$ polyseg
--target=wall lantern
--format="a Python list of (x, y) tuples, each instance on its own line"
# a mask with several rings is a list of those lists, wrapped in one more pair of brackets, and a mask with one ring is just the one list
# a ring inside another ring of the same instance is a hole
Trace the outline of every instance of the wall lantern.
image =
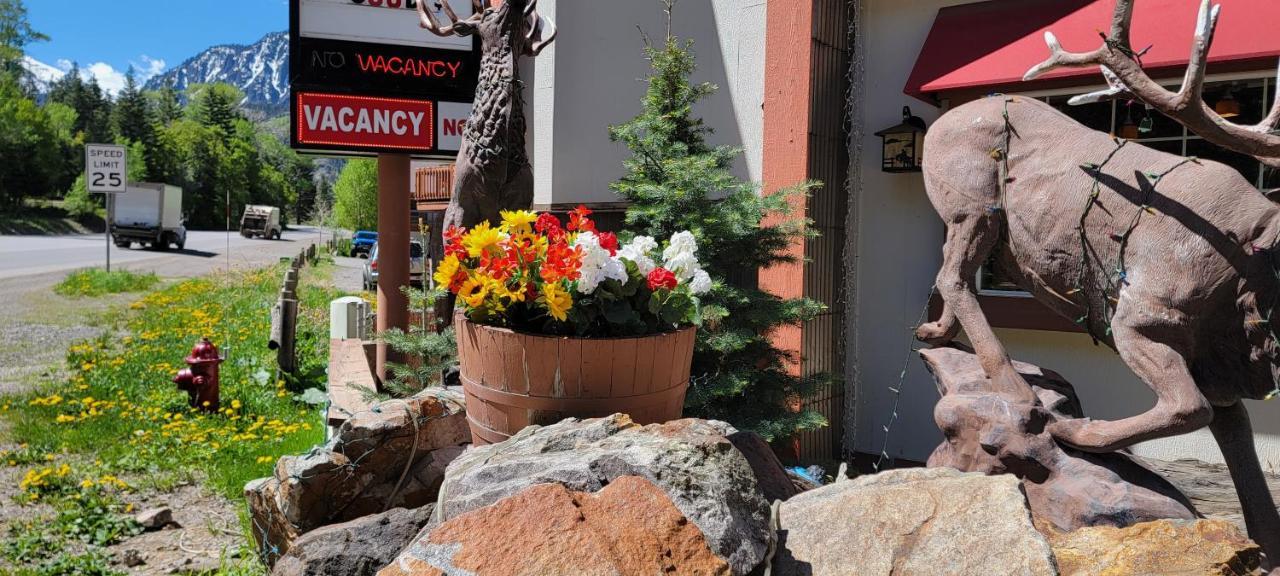
[(924, 120), (913, 115), (909, 107), (903, 106), (903, 123), (874, 134), (883, 138), (883, 171), (893, 173), (916, 172), (922, 171), (924, 140), (927, 129)]

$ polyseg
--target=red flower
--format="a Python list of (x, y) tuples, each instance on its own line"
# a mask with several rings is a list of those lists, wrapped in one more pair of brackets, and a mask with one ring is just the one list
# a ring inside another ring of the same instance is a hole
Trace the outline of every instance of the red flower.
[(654, 291), (661, 289), (672, 290), (677, 287), (678, 281), (673, 272), (661, 267), (656, 267), (647, 276), (648, 287)]
[(462, 239), (465, 231), (455, 226), (450, 226), (445, 233), (446, 246), (445, 251), (445, 255), (455, 255), (461, 260), (466, 260), (469, 256), (467, 249), (462, 245)]
[(546, 236), (553, 241), (555, 241), (562, 237), (564, 232), (561, 226), (559, 219), (553, 214), (544, 212), (540, 214), (534, 226), (536, 231)]
[(587, 217), (594, 212), (582, 205), (580, 205), (570, 213), (570, 219), (568, 227), (570, 231), (585, 231), (596, 232), (595, 223)]
[(598, 234), (600, 247), (609, 250), (611, 256), (616, 256), (619, 246), (619, 242), (616, 234), (608, 232)]
[(580, 276), (581, 260), (582, 254), (580, 248), (570, 247), (564, 243), (556, 243), (549, 245), (546, 258), (539, 271), (540, 276), (547, 282), (554, 282), (564, 279), (571, 281), (577, 280)]

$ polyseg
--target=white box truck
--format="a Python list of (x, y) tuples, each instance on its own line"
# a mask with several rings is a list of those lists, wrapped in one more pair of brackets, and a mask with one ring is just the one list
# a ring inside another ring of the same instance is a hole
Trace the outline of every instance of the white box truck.
[(187, 234), (182, 217), (182, 202), (183, 190), (179, 187), (156, 183), (130, 183), (124, 193), (115, 194), (110, 228), (114, 243), (121, 248), (130, 248), (133, 243), (159, 250), (166, 250), (173, 246), (180, 250), (184, 248)]

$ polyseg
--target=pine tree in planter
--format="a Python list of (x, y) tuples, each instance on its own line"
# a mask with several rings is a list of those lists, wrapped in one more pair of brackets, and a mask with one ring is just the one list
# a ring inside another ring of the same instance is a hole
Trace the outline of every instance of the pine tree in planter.
[[(781, 299), (755, 287), (755, 270), (795, 260), (784, 252), (793, 240), (813, 235), (807, 220), (786, 217), (781, 225), (764, 224), (766, 214), (790, 214), (788, 198), (805, 193), (819, 184), (809, 182), (768, 196), (759, 195), (757, 184), (740, 180), (731, 173), (740, 148), (709, 146), (704, 139), (710, 131), (692, 112), (693, 105), (715, 91), (715, 85), (689, 82), (696, 65), (691, 42), (682, 42), (669, 35), (661, 47), (646, 43), (645, 54), (652, 68), (640, 115), (628, 122), (610, 129), (611, 140), (625, 144), (634, 155), (625, 162), (626, 175), (611, 187), (630, 204), (626, 214), (627, 229), (633, 234), (664, 238), (679, 230), (689, 230), (698, 238), (699, 259), (715, 281), (714, 289), (702, 299), (705, 325), (699, 330), (686, 406), (686, 416), (724, 420), (741, 429), (752, 430), (771, 440), (826, 425), (824, 417), (810, 410), (795, 411), (796, 400), (807, 398), (825, 377), (794, 377), (786, 369), (788, 354), (770, 344), (769, 333), (777, 327), (805, 322), (824, 310), (823, 304), (807, 299)], [(674, 2), (666, 3), (668, 19)]]

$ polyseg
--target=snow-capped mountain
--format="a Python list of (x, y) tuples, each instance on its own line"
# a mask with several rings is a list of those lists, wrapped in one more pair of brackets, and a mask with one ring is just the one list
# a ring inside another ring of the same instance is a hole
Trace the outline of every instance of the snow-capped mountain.
[(190, 84), (221, 82), (235, 85), (246, 94), (244, 105), (269, 111), (278, 111), (287, 107), (289, 95), (288, 71), (289, 37), (288, 32), (274, 32), (251, 45), (220, 45), (209, 48), (179, 65), (149, 80), (144, 87), (148, 89), (158, 89), (171, 80), (179, 91), (183, 90)]
[(42, 94), (47, 92), (50, 84), (62, 78), (67, 73), (56, 67), (37, 60), (28, 56), (24, 56), (22, 65), (29, 73), (37, 92)]

